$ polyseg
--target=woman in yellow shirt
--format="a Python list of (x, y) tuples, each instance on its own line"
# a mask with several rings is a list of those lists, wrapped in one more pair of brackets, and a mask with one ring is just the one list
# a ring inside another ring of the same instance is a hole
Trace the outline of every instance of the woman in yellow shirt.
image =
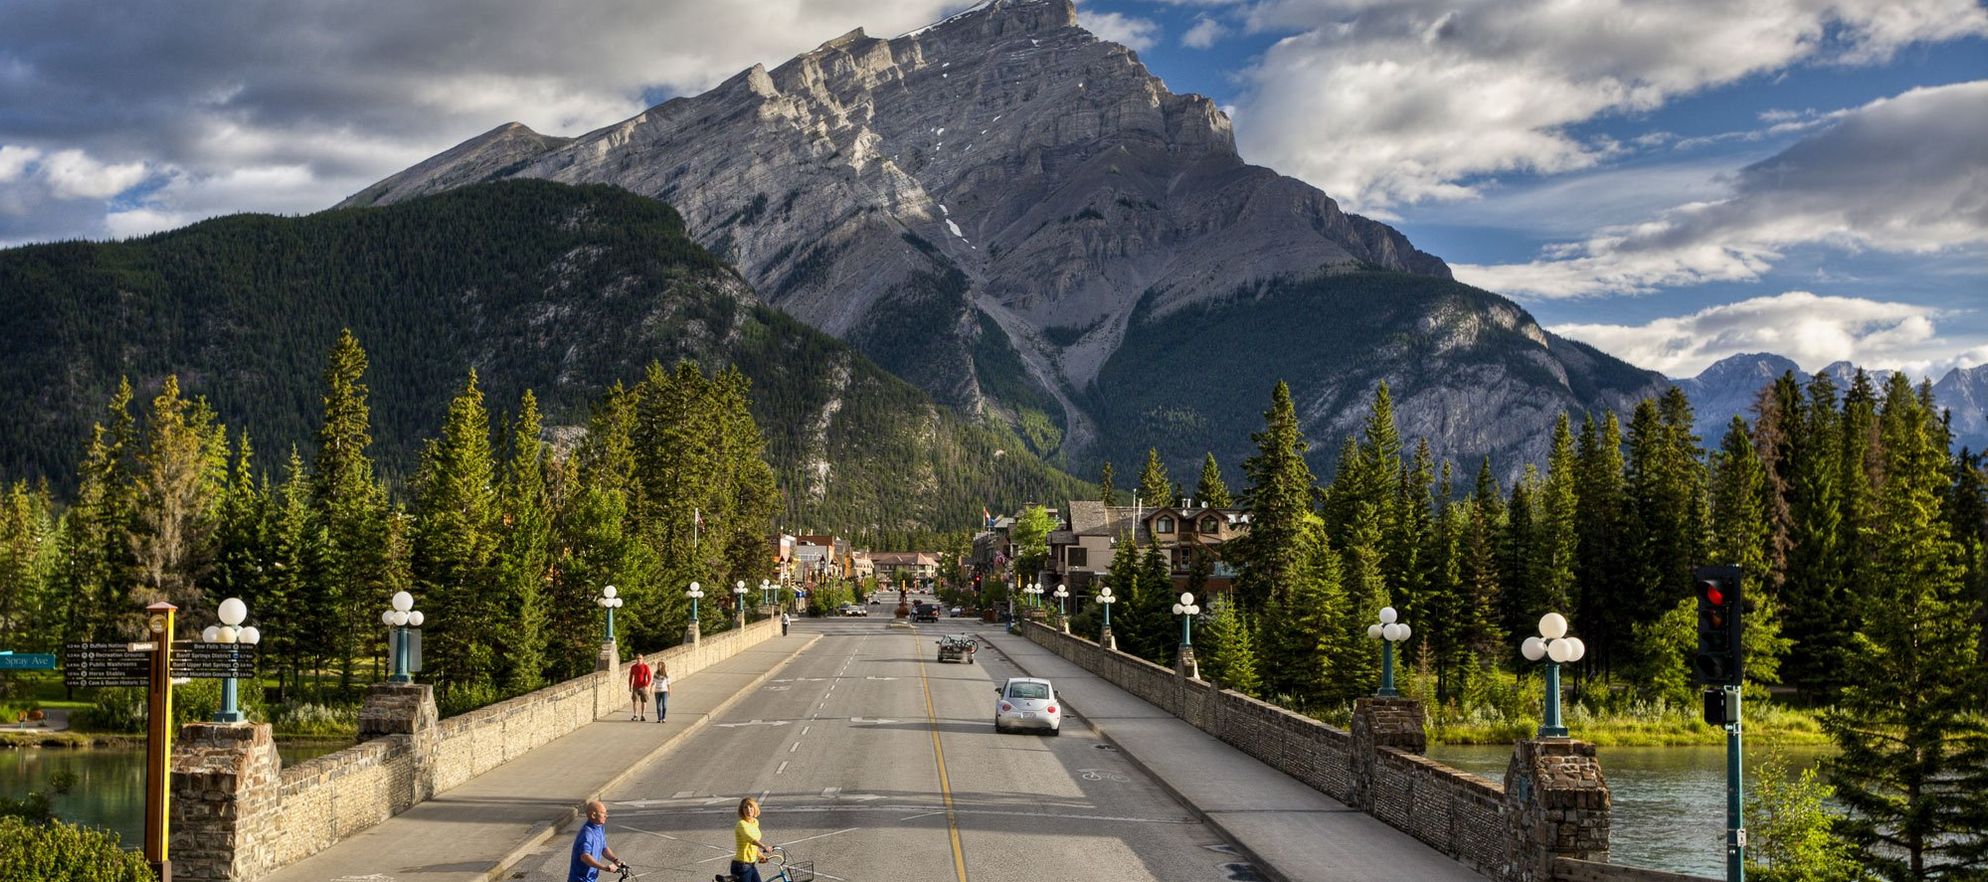
[(771, 850), (761, 839), (759, 823), (760, 807), (756, 799), (749, 797), (742, 799), (738, 809), (739, 820), (734, 828), (736, 852), (729, 868), (730, 874), (738, 882), (763, 882), (755, 864), (769, 859)]

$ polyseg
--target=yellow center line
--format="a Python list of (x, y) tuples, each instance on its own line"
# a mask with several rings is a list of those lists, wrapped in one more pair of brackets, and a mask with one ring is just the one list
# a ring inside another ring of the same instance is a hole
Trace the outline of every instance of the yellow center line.
[(913, 636), (914, 655), (918, 660), (918, 667), (931, 729), (932, 742), (948, 827), (956, 875), (958, 882), (968, 882), (956, 813), (942, 748), (940, 734), (920, 642)]

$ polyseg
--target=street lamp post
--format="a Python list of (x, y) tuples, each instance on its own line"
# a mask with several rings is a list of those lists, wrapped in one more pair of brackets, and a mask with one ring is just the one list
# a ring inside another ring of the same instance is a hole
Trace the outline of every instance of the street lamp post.
[(1191, 622), (1201, 611), (1192, 593), (1183, 592), (1179, 597), (1179, 601), (1172, 607), (1174, 614), (1181, 616), (1182, 624), (1182, 635), (1179, 651), (1178, 667), (1183, 676), (1198, 679), (1198, 669), (1191, 641)]
[(389, 609), (383, 613), (382, 621), (396, 630), (393, 651), (393, 672), (390, 678), (391, 682), (403, 684), (411, 683), (412, 677), (409, 668), (408, 627), (422, 627), (425, 620), (424, 613), (414, 609), (414, 599), (409, 592), (399, 591), (392, 596)]
[(601, 596), (597, 597), (595, 602), (606, 611), (604, 639), (604, 643), (616, 643), (616, 638), (614, 623), (614, 612), (623, 605), (624, 599), (617, 597), (617, 587), (611, 584), (604, 587)]
[[(252, 626), (242, 626), (248, 611), (244, 602), (237, 598), (228, 598), (219, 605), (219, 617), (223, 624), (207, 627), (202, 634), (202, 642), (254, 646), (261, 640), (259, 630)], [(242, 723), (245, 718), (238, 708), (238, 690), (236, 677), (224, 677), (222, 681), (222, 705), (212, 720), (217, 723)]]
[(773, 587), (768, 579), (763, 578), (760, 583), (759, 586), (762, 597), (762, 606), (771, 606), (773, 603), (773, 598), (770, 593), (773, 589)]
[(739, 627), (743, 627), (746, 620), (745, 611), (743, 603), (747, 590), (745, 580), (737, 580), (732, 590), (735, 596), (735, 604)]
[(1067, 611), (1065, 601), (1069, 594), (1065, 585), (1059, 583), (1054, 590), (1053, 595), (1058, 601), (1059, 618), (1067, 616)]
[(1110, 607), (1117, 599), (1113, 594), (1110, 586), (1101, 586), (1095, 598), (1096, 602), (1102, 606), (1103, 616), (1103, 625), (1100, 638), (1100, 644), (1109, 649), (1115, 649), (1115, 640), (1111, 631), (1110, 618)]
[(1410, 626), (1405, 623), (1397, 622), (1397, 611), (1391, 606), (1382, 609), (1379, 614), (1379, 623), (1370, 625), (1367, 631), (1369, 638), (1382, 640), (1384, 652), (1383, 679), (1376, 695), (1382, 697), (1395, 697), (1399, 695), (1394, 683), (1394, 660), (1393, 645), (1408, 639), (1411, 634)]
[(1023, 589), (1024, 593), (1028, 595), (1028, 605), (1032, 608), (1040, 608), (1042, 604), (1041, 599), (1044, 589), (1038, 584), (1030, 584)]
[(1562, 723), (1559, 669), (1561, 664), (1580, 660), (1585, 654), (1585, 644), (1578, 638), (1567, 636), (1568, 622), (1560, 613), (1547, 613), (1539, 622), (1539, 636), (1526, 638), (1521, 647), (1522, 655), (1530, 661), (1548, 660), (1546, 676), (1544, 718), (1538, 732), (1538, 737), (1567, 737), (1569, 733)]
[(698, 602), (704, 595), (699, 582), (691, 581), (685, 595), (692, 603), (685, 643), (694, 644), (700, 642), (700, 622), (698, 610)]

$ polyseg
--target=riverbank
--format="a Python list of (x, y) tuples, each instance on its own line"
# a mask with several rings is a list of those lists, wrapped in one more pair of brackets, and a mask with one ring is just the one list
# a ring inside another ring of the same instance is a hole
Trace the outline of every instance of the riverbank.
[[(1573, 737), (1606, 747), (1663, 747), (1723, 745), (1727, 736), (1724, 729), (1705, 724), (1697, 714), (1671, 707), (1637, 711), (1594, 713), (1576, 704), (1564, 714), (1563, 722)], [(1449, 708), (1433, 708), (1428, 721), (1427, 732), (1430, 743), (1450, 745), (1506, 745), (1535, 736), (1540, 718), (1524, 716), (1505, 718), (1492, 713), (1471, 713)], [(1749, 743), (1808, 746), (1826, 746), (1832, 742), (1820, 725), (1820, 712), (1757, 702), (1745, 708), (1745, 732)]]

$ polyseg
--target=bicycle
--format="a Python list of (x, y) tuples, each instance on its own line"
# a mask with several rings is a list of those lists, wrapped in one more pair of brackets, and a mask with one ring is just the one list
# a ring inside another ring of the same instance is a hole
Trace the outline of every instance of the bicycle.
[[(791, 861), (784, 846), (775, 846), (771, 849), (773, 858), (778, 866), (777, 872), (763, 875), (763, 879), (769, 882), (776, 879), (782, 882), (814, 882), (816, 875), (813, 861)], [(737, 882), (737, 877), (729, 874), (717, 874), (714, 878), (714, 882)]]

